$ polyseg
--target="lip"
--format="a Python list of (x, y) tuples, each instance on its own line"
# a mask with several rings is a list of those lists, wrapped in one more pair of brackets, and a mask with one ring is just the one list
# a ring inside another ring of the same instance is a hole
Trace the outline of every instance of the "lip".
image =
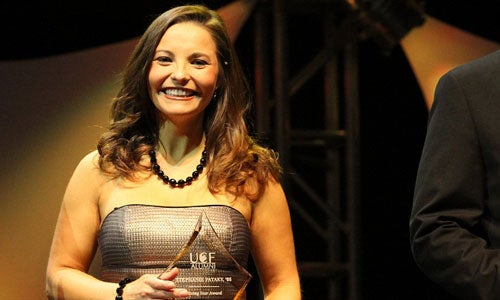
[(168, 98), (178, 100), (187, 100), (191, 99), (199, 94), (195, 91), (190, 89), (185, 88), (173, 87), (165, 87), (160, 90), (160, 93), (164, 95)]

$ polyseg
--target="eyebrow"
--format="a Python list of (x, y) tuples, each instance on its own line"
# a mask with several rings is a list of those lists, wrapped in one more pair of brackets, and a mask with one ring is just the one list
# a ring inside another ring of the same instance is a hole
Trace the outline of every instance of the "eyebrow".
[(154, 53), (155, 55), (159, 53), (165, 53), (169, 55), (173, 55), (173, 53), (171, 51), (167, 50), (156, 50)]
[(205, 53), (199, 52), (195, 52), (193, 53), (188, 57), (191, 58), (195, 58), (204, 57), (210, 60), (211, 62), (211, 56)]
[[(188, 58), (192, 58), (205, 57), (210, 58), (211, 56), (205, 53), (201, 52), (194, 52), (188, 56)], [(161, 53), (165, 53), (172, 56), (175, 56), (175, 54), (169, 50), (160, 50), (162, 49), (155, 51), (155, 54)]]
[[(194, 57), (205, 56), (209, 57), (211, 56), (206, 53), (202, 52), (194, 52), (188, 57)], [(173, 51), (160, 49), (155, 51), (155, 54), (161, 52), (168, 53), (166, 54), (174, 55)]]

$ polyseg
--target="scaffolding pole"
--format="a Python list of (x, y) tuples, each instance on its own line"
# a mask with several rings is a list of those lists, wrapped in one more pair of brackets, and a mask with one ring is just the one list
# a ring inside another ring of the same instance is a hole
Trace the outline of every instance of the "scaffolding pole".
[[(360, 145), (358, 63), (357, 38), (349, 20), (339, 22), (336, 6), (343, 1), (326, 0), (315, 3), (301, 2), (301, 13), (315, 5), (320, 5), (321, 16), (323, 23), (323, 43), (317, 43), (317, 53), (297, 74), (291, 74), (288, 65), (290, 61), (289, 50), (300, 45), (289, 44), (288, 18), (297, 2), (281, 0), (273, 0), (271, 5), (265, 3), (258, 7), (254, 15), (255, 85), (257, 132), (262, 135), (271, 138), (280, 158), (283, 169), (293, 171), (285, 174), (283, 183), (291, 209), (324, 241), (326, 255), (324, 260), (306, 261), (298, 257), (300, 275), (303, 282), (320, 278), (327, 280), (324, 295), (316, 299), (349, 300), (361, 300), (359, 239), (360, 235)], [(293, 128), (291, 108), (294, 104), (294, 95), (307, 86), (307, 82), (321, 71), (323, 75), (323, 100), (317, 108), (323, 111), (324, 127), (316, 130)], [(324, 155), (319, 163), (323, 171), (321, 187), (312, 184), (306, 180), (309, 174), (302, 174), (300, 169), (293, 165), (296, 147), (307, 147), (324, 150)], [(298, 190), (309, 197), (307, 201), (301, 200), (293, 193)], [(317, 218), (311, 205), (323, 212), (324, 219)], [(296, 239), (296, 247), (304, 247), (299, 235)], [(304, 299), (310, 299), (306, 289)]]

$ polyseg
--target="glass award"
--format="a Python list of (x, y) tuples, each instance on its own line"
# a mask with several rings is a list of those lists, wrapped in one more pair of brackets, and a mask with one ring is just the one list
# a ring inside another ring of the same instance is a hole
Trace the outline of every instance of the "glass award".
[(165, 270), (165, 272), (174, 267), (178, 267), (180, 271), (179, 275), (175, 278), (176, 287), (187, 289), (190, 293), (189, 299), (243, 299), (245, 294), (245, 288), (253, 276), (233, 258), (226, 248), (207, 217), (206, 213), (201, 212), (195, 226), (190, 238), (174, 259)]

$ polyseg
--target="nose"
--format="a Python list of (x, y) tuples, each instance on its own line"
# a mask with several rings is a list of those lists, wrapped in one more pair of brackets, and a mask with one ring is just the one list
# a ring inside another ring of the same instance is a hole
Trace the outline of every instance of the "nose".
[(180, 83), (184, 83), (188, 81), (189, 80), (189, 76), (184, 67), (180, 65), (177, 65), (177, 66), (173, 71), (171, 75), (172, 80)]

